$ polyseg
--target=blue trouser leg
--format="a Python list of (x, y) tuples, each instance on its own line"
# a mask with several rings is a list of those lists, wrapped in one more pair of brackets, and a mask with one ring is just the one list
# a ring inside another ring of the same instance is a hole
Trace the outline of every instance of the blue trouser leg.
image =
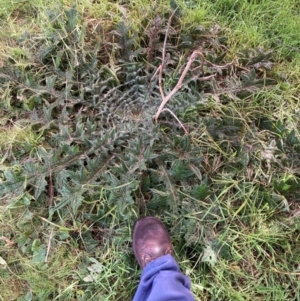
[(164, 255), (147, 264), (145, 268), (143, 269), (140, 282), (138, 288), (134, 297), (133, 301), (195, 301), (195, 300), (190, 290), (190, 282), (188, 278), (183, 274), (182, 274), (178, 265), (174, 258), (170, 255)]

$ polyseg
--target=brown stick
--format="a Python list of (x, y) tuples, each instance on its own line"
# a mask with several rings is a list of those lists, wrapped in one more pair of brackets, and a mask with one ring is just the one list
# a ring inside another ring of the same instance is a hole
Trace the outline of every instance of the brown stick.
[(166, 108), (165, 108), (160, 112), (167, 111), (176, 119), (179, 124), (183, 129), (188, 136), (189, 134), (188, 132), (182, 123), (179, 119), (170, 109)]
[[(191, 56), (183, 72), (182, 73), (178, 82), (171, 92), (165, 97), (161, 97), (163, 98), (163, 100), (155, 116), (155, 121), (156, 123), (159, 117), (159, 116), (163, 109), (166, 104), (177, 91), (182, 87), (183, 81), (187, 73), (196, 57), (199, 55), (203, 58), (203, 54), (202, 53), (198, 51), (194, 51)], [(162, 70), (161, 66), (158, 68), (161, 68), (160, 73), (160, 80), (159, 87), (160, 85), (160, 90), (162, 90), (161, 81), (162, 74)]]
[(166, 62), (166, 47), (168, 35), (171, 25), (172, 18), (173, 18), (175, 14), (177, 9), (175, 9), (171, 15), (168, 21), (166, 32), (163, 45), (162, 54), (162, 60), (161, 64), (158, 69), (159, 71), (159, 88), (162, 99), (164, 100), (165, 98), (164, 92), (162, 86), (162, 80), (163, 70), (165, 66)]
[[(195, 68), (191, 71), (194, 71), (200, 68), (202, 72), (202, 77), (197, 78), (202, 81), (208, 80), (216, 76), (214, 75), (216, 74), (204, 77), (204, 69), (203, 71), (204, 62), (208, 63), (215, 68), (224, 69), (234, 64), (234, 61), (223, 66), (216, 65), (206, 60), (202, 52), (195, 50), (190, 57), (187, 64), (184, 69), (176, 85), (170, 93), (166, 97), (163, 90), (163, 86), (162, 82), (163, 72), (166, 62), (166, 46), (168, 35), (169, 30), (171, 25), (171, 21), (176, 11), (175, 9), (170, 17), (168, 21), (164, 42), (162, 52), (162, 61), (160, 66), (159, 66), (151, 80), (152, 81), (159, 72), (159, 88), (162, 99), (162, 101), (159, 107), (157, 112), (154, 117), (156, 124), (158, 119), (166, 104), (172, 97), (182, 86), (187, 73), (190, 69), (192, 64), (198, 55), (201, 57), (201, 66)], [(186, 133), (187, 132), (183, 125), (172, 111), (165, 109), (170, 112), (183, 128)]]
[(49, 261), (48, 260), (48, 258), (50, 251), (51, 246), (51, 242), (53, 235), (53, 228), (50, 233), (48, 241), (46, 254), (45, 259), (44, 263), (45, 262)]

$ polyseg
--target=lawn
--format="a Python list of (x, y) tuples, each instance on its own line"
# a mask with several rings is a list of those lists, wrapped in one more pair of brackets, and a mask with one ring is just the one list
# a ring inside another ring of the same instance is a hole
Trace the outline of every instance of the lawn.
[(152, 215), (159, 217), (169, 230), (180, 267), (191, 280), (193, 293), (197, 300), (289, 300), (300, 300), (300, 57), (300, 6), (297, 0), (248, 0), (148, 1), (144, 0), (92, 1), (5, 0), (0, 7), (0, 190), (0, 300), (82, 300), (132, 300), (141, 272), (134, 258), (131, 243), (132, 225), (139, 216)]

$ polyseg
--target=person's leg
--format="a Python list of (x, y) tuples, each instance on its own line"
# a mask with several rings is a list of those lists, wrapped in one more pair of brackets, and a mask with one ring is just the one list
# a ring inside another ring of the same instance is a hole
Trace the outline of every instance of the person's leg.
[(181, 272), (177, 263), (174, 258), (170, 255), (164, 255), (147, 264), (142, 273), (140, 282), (138, 288), (134, 297), (133, 301), (193, 301), (195, 300), (190, 290), (190, 282), (188, 278), (183, 274)]
[(183, 274), (181, 272), (177, 263), (173, 257), (173, 247), (168, 232), (162, 223), (157, 219), (153, 217), (142, 217), (135, 223), (133, 231), (133, 248), (135, 256), (139, 264), (143, 269), (139, 286), (134, 297), (133, 301), (193, 301), (195, 300), (190, 290), (190, 283), (188, 278)]

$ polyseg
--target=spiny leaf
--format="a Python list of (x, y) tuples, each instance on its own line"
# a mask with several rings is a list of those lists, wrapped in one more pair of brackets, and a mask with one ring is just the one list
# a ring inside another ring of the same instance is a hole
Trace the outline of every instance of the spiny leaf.
[(40, 196), (45, 190), (47, 183), (47, 181), (45, 179), (45, 175), (41, 175), (40, 177), (37, 177), (35, 182), (34, 189), (35, 189), (34, 196), (34, 197), (37, 201)]
[(65, 11), (65, 12), (67, 19), (67, 28), (70, 32), (74, 30), (78, 22), (78, 12), (76, 8), (76, 5), (72, 5), (74, 6), (69, 10)]
[(212, 267), (216, 264), (217, 260), (217, 255), (215, 251), (214, 251), (210, 245), (209, 245), (207, 246), (206, 246), (203, 252), (203, 254), (201, 258), (201, 262), (205, 262), (209, 263)]

